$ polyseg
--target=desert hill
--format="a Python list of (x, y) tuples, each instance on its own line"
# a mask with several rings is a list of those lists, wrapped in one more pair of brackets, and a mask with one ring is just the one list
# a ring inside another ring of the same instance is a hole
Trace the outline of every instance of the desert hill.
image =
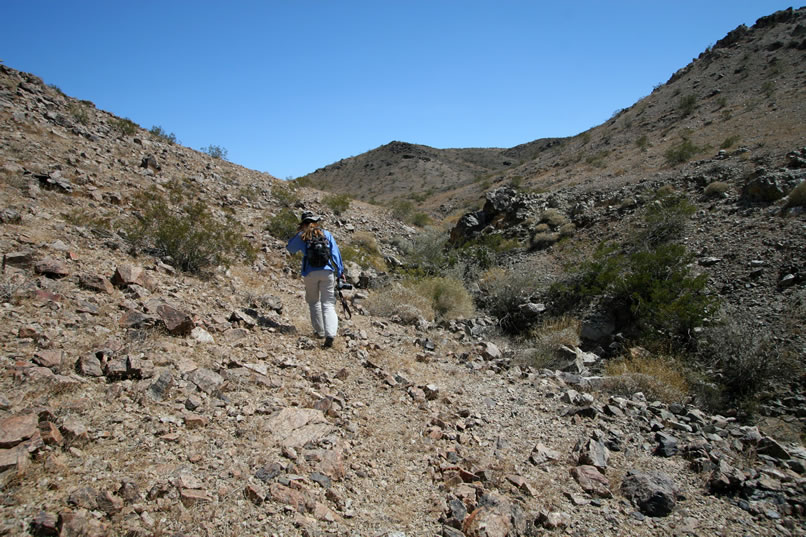
[[(763, 337), (802, 358), (806, 240), (803, 205), (794, 201), (806, 169), (797, 96), (803, 96), (803, 10), (781, 12), (728, 36), (647, 98), (643, 115), (638, 105), (574, 139), (537, 141), (513, 149), (439, 150), (395, 142), (376, 150), (391, 170), (431, 166), (444, 172), (449, 189), (420, 202), (461, 216), (446, 230), (422, 230), (395, 220), (387, 209), (358, 200), (334, 211), (326, 192), (294, 184), (194, 151), (47, 85), (35, 75), (0, 65), (0, 245), (3, 255), (0, 342), (0, 535), (128, 536), (231, 535), (515, 537), (533, 535), (806, 535), (806, 453), (801, 444), (805, 403), (798, 377), (780, 380), (754, 422), (734, 411), (706, 412), (692, 396), (670, 402), (642, 390), (641, 375), (604, 375), (593, 346), (557, 346), (571, 367), (541, 367), (522, 357), (524, 349), (482, 308), (464, 318), (405, 318), (403, 302), (389, 315), (373, 314), (371, 299), (390, 293), (391, 270), (425, 234), (453, 232), (459, 239), (500, 236), (518, 245), (501, 255), (502, 267), (519, 268), (549, 283), (603, 240), (629, 239), (644, 227), (642, 211), (657, 204), (656, 191), (671, 190), (688, 198), (695, 208), (682, 241), (695, 254), (691, 263), (730, 310), (747, 322), (747, 345)], [(354, 316), (342, 316), (335, 348), (325, 350), (311, 332), (296, 258), (288, 255), (273, 225), (304, 209), (320, 212), (345, 252), (375, 239), (384, 265), (355, 256), (350, 275), (361, 287), (346, 293)], [(733, 78), (741, 56), (747, 53), (745, 86), (722, 86), (731, 115), (720, 113), (705, 79)], [(669, 166), (663, 151), (677, 143), (686, 127), (695, 146), (712, 145), (689, 162)], [(151, 225), (198, 248), (175, 247), (171, 256), (147, 240)], [(774, 57), (783, 59), (772, 93), (753, 91), (762, 88)], [(698, 90), (693, 112), (683, 117), (680, 105), (689, 88)], [(646, 120), (647, 144), (621, 124), (631, 116), (633, 129)], [(549, 214), (575, 230), (561, 239)], [(609, 147), (621, 147), (600, 160), (585, 161)], [(202, 240), (182, 234), (186, 227), (205, 233)], [(543, 286), (523, 303), (538, 306)], [(722, 141), (737, 134), (741, 139), (719, 152)], [(603, 350), (622, 340), (612, 332)], [(490, 174), (484, 187), (473, 174)], [(623, 349), (640, 357), (645, 348)]]
[(804, 17), (802, 9), (783, 11), (760, 19), (751, 27), (739, 26), (632, 106), (618, 111), (606, 122), (574, 137), (536, 140), (509, 149), (440, 149), (395, 142), (322, 168), (300, 179), (318, 188), (384, 204), (416, 195), (420, 205), (442, 216), (474, 206), (486, 190), (515, 182), (521, 189), (537, 191), (574, 186), (611, 188), (637, 182), (657, 174), (674, 173), (685, 161), (712, 155), (720, 149), (733, 150), (740, 147), (752, 148), (757, 157), (782, 155), (803, 144), (804, 92)]

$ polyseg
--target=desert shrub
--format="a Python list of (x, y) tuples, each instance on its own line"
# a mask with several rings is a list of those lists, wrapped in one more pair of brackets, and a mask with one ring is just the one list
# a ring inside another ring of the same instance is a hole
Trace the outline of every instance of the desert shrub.
[(699, 356), (700, 360), (705, 367), (716, 372), (716, 379), (722, 390), (724, 404), (731, 406), (753, 406), (760, 392), (772, 385), (799, 378), (802, 373), (802, 366), (795, 355), (787, 353), (781, 345), (768, 333), (760, 332), (751, 320), (745, 320), (736, 315), (729, 315), (708, 329), (701, 341)]
[(405, 244), (401, 243), (398, 247), (405, 248), (403, 252), (406, 264), (422, 274), (433, 275), (439, 274), (450, 265), (445, 252), (449, 236), (442, 230), (436, 227), (428, 227), (416, 235), (411, 243)]
[(527, 340), (531, 348), (528, 357), (528, 365), (539, 368), (547, 368), (554, 365), (558, 349), (564, 346), (570, 348), (578, 347), (580, 343), (580, 321), (569, 316), (561, 316), (543, 321), (536, 327), (530, 330)]
[(284, 208), (269, 219), (265, 229), (275, 238), (283, 240), (288, 240), (296, 233), (299, 224), (297, 217), (289, 208)]
[(647, 152), (649, 145), (649, 141), (647, 135), (643, 135), (637, 139), (635, 143), (638, 148), (643, 152)]
[(606, 392), (619, 395), (630, 396), (637, 392), (642, 392), (651, 400), (657, 400), (668, 403), (682, 403), (688, 398), (689, 386), (682, 363), (676, 358), (665, 356), (647, 356), (639, 357), (622, 358), (608, 362), (605, 368), (605, 377), (602, 387)]
[(460, 280), (446, 277), (436, 277), (423, 280), (416, 284), (416, 288), (421, 295), (429, 299), (433, 310), (438, 318), (447, 319), (467, 318), (472, 316), (474, 312), (473, 299)]
[(203, 202), (198, 201), (187, 204), (181, 207), (173, 207), (166, 201), (163, 195), (155, 191), (149, 191), (136, 197), (134, 201), (136, 217), (129, 229), (128, 236), (138, 246), (150, 249), (155, 254), (161, 257), (170, 259), (174, 266), (184, 271), (198, 273), (207, 267), (221, 265), (228, 266), (236, 259), (252, 260), (255, 255), (254, 249), (244, 237), (244, 231), (241, 225), (229, 217), (222, 221), (215, 217)]
[(152, 135), (170, 144), (177, 143), (177, 138), (175, 134), (166, 132), (161, 126), (154, 125), (149, 131)]
[(732, 147), (738, 143), (741, 137), (737, 135), (733, 135), (726, 138), (720, 145), (720, 149), (728, 149)]
[(83, 125), (88, 125), (90, 121), (90, 117), (86, 107), (78, 103), (74, 102), (70, 102), (68, 105), (68, 110), (73, 119), (79, 123)]
[(520, 243), (515, 239), (509, 239), (498, 233), (490, 233), (481, 235), (464, 241), (458, 244), (450, 251), (449, 264), (461, 262), (468, 266), (471, 272), (487, 269), (495, 265), (499, 254), (507, 253), (519, 247)]
[(559, 241), (561, 239), (561, 235), (559, 232), (543, 231), (542, 232), (538, 232), (533, 235), (531, 241), (531, 248), (539, 250), (547, 248)]
[(520, 266), (506, 269), (498, 267), (485, 271), (479, 281), (480, 293), (478, 300), (481, 306), (492, 316), (499, 320), (499, 324), (504, 331), (510, 333), (521, 333), (531, 328), (531, 320), (527, 317), (522, 315), (522, 307), (544, 287), (540, 279), (541, 274), (526, 264)]
[(425, 213), (417, 211), (413, 214), (411, 218), (410, 223), (420, 228), (424, 228), (432, 223), (431, 217)]
[(806, 181), (801, 181), (788, 195), (787, 207), (806, 207)]
[(562, 225), (559, 230), (560, 238), (565, 238), (570, 237), (574, 235), (576, 231), (576, 226), (573, 222), (569, 222)]
[(371, 267), (378, 271), (385, 272), (387, 268), (384, 258), (375, 236), (368, 232), (355, 232), (351, 238), (349, 244), (343, 245), (340, 249), (341, 254), (344, 261), (353, 262), (363, 267)]
[(719, 197), (721, 196), (730, 190), (730, 184), (722, 181), (714, 181), (707, 185), (703, 192), (706, 197)]
[(697, 104), (697, 99), (696, 95), (690, 94), (681, 97), (678, 104), (678, 108), (680, 111), (683, 117), (687, 116), (691, 114), (696, 110)]
[(563, 225), (568, 222), (567, 216), (561, 211), (557, 209), (553, 208), (548, 208), (541, 214), (540, 221), (547, 224), (553, 228), (557, 228)]
[(660, 335), (680, 343), (688, 343), (693, 329), (702, 325), (718, 306), (716, 299), (706, 293), (706, 274), (696, 275), (692, 273), (691, 263), (693, 256), (683, 245), (673, 242), (681, 237), (694, 208), (684, 196), (665, 190), (659, 192), (657, 197), (646, 209), (644, 214), (645, 226), (633, 239), (623, 244), (601, 243), (590, 258), (569, 268), (568, 276), (552, 285), (550, 293), (552, 302), (559, 311), (568, 311), (593, 300), (609, 304), (610, 309), (618, 312), (622, 328), (640, 337), (650, 339)]
[(222, 160), (227, 160), (228, 150), (221, 146), (211, 144), (207, 146), (200, 149), (203, 153), (205, 153), (214, 158)]
[(666, 184), (655, 192), (654, 200), (646, 208), (643, 215), (645, 228), (635, 236), (634, 242), (638, 247), (651, 248), (659, 244), (679, 239), (687, 228), (690, 218), (696, 211), (696, 207), (683, 195), (676, 192)]
[(435, 315), (431, 301), (411, 287), (396, 282), (371, 292), (365, 302), (366, 309), (373, 315), (390, 318), (397, 317), (405, 324), (414, 324), (421, 318), (431, 322)]
[(336, 215), (340, 215), (349, 208), (351, 200), (350, 196), (343, 194), (334, 194), (324, 197), (323, 203), (331, 209)]
[(664, 154), (667, 164), (672, 165), (682, 164), (688, 161), (701, 151), (702, 149), (693, 143), (690, 138), (685, 137), (676, 145), (667, 150)]
[(139, 127), (135, 122), (128, 118), (115, 118), (112, 122), (112, 127), (121, 134), (127, 136), (134, 135)]
[(283, 183), (285, 184), (273, 184), (271, 191), (272, 195), (282, 207), (292, 207), (300, 200), (295, 190), (290, 185)]
[(415, 206), (413, 202), (409, 200), (401, 200), (396, 200), (392, 203), (391, 208), (393, 217), (399, 220), (406, 221), (413, 214), (415, 210)]

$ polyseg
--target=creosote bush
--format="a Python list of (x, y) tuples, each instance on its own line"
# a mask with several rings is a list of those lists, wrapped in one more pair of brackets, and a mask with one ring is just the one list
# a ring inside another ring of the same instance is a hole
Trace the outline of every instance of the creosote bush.
[(244, 231), (241, 225), (228, 216), (224, 221), (215, 217), (204, 203), (197, 201), (177, 207), (171, 205), (159, 191), (152, 190), (138, 195), (134, 201), (136, 217), (128, 231), (129, 238), (136, 245), (150, 250), (156, 255), (163, 258), (170, 258), (171, 263), (181, 270), (198, 274), (208, 267), (221, 265), (228, 266), (237, 259), (252, 261), (255, 255), (254, 249), (244, 237)]
[(152, 135), (170, 144), (174, 144), (177, 143), (177, 137), (173, 132), (169, 133), (164, 130), (161, 126), (154, 125), (149, 131)]
[(289, 240), (296, 233), (299, 224), (297, 216), (291, 209), (283, 208), (278, 213), (271, 217), (266, 225), (265, 229), (274, 237), (281, 240)]
[(703, 150), (693, 143), (691, 139), (685, 136), (678, 144), (667, 150), (664, 154), (667, 164), (672, 165), (682, 164), (692, 159), (697, 154)]
[(331, 209), (336, 215), (340, 215), (346, 211), (349, 207), (351, 202), (351, 197), (345, 194), (335, 194), (324, 197), (323, 203)]

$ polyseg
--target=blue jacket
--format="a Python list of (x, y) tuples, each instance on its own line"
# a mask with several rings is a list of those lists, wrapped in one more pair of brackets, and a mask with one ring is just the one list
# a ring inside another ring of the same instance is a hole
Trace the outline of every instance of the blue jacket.
[(325, 267), (318, 269), (308, 267), (307, 260), (307, 247), (305, 242), (298, 233), (288, 241), (286, 248), (291, 254), (301, 251), (303, 252), (302, 271), (302, 277), (306, 276), (314, 270), (329, 270), (335, 272), (338, 279), (344, 272), (344, 269), (340, 251), (330, 231), (322, 230), (330, 245), (330, 260)]

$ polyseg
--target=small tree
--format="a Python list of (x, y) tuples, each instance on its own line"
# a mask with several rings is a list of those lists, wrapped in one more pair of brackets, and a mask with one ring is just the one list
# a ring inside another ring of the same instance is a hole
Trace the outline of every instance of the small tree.
[(201, 151), (211, 156), (211, 157), (223, 160), (226, 160), (228, 152), (226, 148), (216, 145), (209, 145), (209, 146), (201, 148)]

